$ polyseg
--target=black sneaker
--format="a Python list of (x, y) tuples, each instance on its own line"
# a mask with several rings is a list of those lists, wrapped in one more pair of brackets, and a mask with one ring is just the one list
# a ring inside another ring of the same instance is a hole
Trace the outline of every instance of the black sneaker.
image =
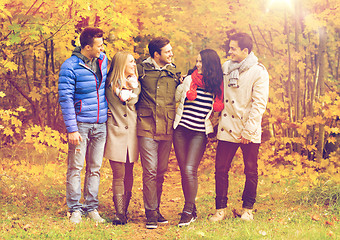
[(159, 223), (164, 224), (168, 223), (168, 220), (163, 217), (160, 212), (158, 212), (158, 216), (157, 221)]
[(156, 229), (158, 227), (156, 219), (155, 220), (149, 219), (147, 219), (146, 226), (147, 229)]
[(194, 222), (197, 218), (197, 209), (195, 208), (193, 212), (192, 210), (192, 215), (194, 218)]
[(178, 225), (180, 227), (184, 226), (188, 226), (188, 225), (196, 220), (197, 216), (195, 218), (193, 214), (194, 213), (188, 213), (190, 212), (183, 211), (181, 215), (181, 217), (180, 221)]
[(149, 229), (156, 229), (157, 227), (157, 222), (158, 216), (157, 211), (146, 211), (146, 219), (147, 217), (146, 228)]
[(194, 222), (197, 218), (197, 210), (195, 205), (194, 204), (194, 209), (192, 213), (192, 214), (194, 218)]

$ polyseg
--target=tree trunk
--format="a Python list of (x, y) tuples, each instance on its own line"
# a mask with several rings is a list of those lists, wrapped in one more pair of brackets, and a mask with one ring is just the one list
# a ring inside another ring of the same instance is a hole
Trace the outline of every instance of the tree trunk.
[[(287, 14), (285, 11), (285, 31), (287, 39), (287, 46), (288, 64), (288, 72), (287, 89), (286, 87), (288, 98), (288, 105), (289, 121), (293, 123), (292, 101), (293, 103), (291, 80), (291, 58), (290, 39), (290, 31), (287, 20)], [(288, 137), (291, 138), (292, 138), (292, 131), (289, 127), (288, 129)], [(292, 151), (292, 144), (289, 144), (289, 148), (291, 154)]]
[[(300, 98), (300, 70), (298, 66), (301, 61), (300, 58), (299, 60), (295, 60), (295, 92), (295, 121), (298, 122), (301, 118), (301, 108), (300, 103), (301, 105)], [(295, 52), (298, 53), (300, 52), (300, 48), (299, 37), (301, 32), (300, 27), (300, 5), (298, 1), (296, 1), (295, 12)], [(294, 146), (295, 151), (301, 154), (301, 144), (299, 143), (295, 144), (294, 143), (295, 147)], [(297, 131), (295, 129), (294, 133), (294, 137), (299, 137), (299, 135)]]
[(49, 73), (48, 69), (49, 63), (49, 56), (50, 54), (48, 48), (48, 42), (46, 41), (44, 45), (45, 45), (45, 86), (47, 89), (46, 96), (45, 94), (46, 100), (46, 109), (47, 121), (47, 125), (50, 126), (51, 120), (51, 110), (49, 94), (50, 87), (49, 80)]
[[(319, 54), (319, 75), (318, 84), (320, 88), (320, 97), (324, 96), (325, 94), (325, 82), (326, 58), (325, 60), (326, 54), (327, 33), (325, 27), (323, 27), (319, 29), (319, 50), (318, 48)], [(317, 148), (317, 160), (319, 161), (322, 159), (323, 155), (324, 146), (325, 134), (325, 124), (320, 122), (319, 127), (319, 132)], [(323, 115), (321, 109), (319, 113), (322, 117)], [(322, 101), (322, 106), (324, 106), (324, 104)]]

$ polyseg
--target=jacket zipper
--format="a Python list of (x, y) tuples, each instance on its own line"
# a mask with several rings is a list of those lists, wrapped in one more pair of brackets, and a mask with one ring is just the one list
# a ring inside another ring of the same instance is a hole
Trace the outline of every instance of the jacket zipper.
[[(99, 97), (99, 93), (98, 89), (99, 91), (97, 80), (98, 80), (99, 83), (99, 80), (96, 75), (94, 71), (85, 64), (80, 63), (80, 65), (92, 72), (93, 76), (94, 74), (96, 85), (97, 101), (97, 119), (96, 123), (99, 123), (99, 114), (100, 108)], [(103, 76), (101, 68), (101, 65), (103, 61), (102, 59), (100, 62), (99, 60), (99, 66), (102, 77), (102, 79), (100, 83), (99, 84), (99, 88), (103, 80)]]

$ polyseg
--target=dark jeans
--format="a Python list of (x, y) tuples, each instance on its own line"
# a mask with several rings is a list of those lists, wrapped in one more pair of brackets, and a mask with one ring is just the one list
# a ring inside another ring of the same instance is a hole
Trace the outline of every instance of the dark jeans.
[(254, 204), (256, 200), (256, 195), (258, 180), (258, 167), (257, 160), (258, 152), (260, 144), (256, 143), (243, 144), (224, 141), (219, 141), (218, 144), (216, 154), (215, 173), (216, 189), (216, 209), (227, 208), (228, 180), (228, 173), (230, 169), (233, 158), (238, 148), (241, 147), (245, 167), (244, 170), (246, 177), (245, 185), (242, 197), (243, 204), (243, 208), (252, 209)]
[(200, 132), (191, 130), (181, 126), (178, 126), (174, 131), (173, 142), (177, 160), (180, 168), (181, 173), (182, 187), (186, 205), (194, 206), (197, 193), (198, 185), (198, 181), (197, 172), (199, 164), (203, 156), (206, 146), (207, 142), (207, 138), (205, 132)]
[(127, 159), (126, 163), (122, 162), (120, 162), (109, 160), (112, 171), (113, 177), (112, 185), (113, 195), (121, 194), (122, 195), (132, 191), (133, 183), (133, 169), (134, 163), (130, 163), (129, 161), (128, 154), (127, 155)]
[(162, 190), (164, 179), (164, 175), (167, 169), (168, 163), (172, 142), (171, 140), (155, 140), (151, 138), (138, 136), (141, 161), (143, 170), (143, 194), (144, 206), (146, 210), (158, 210), (160, 205), (161, 199)]

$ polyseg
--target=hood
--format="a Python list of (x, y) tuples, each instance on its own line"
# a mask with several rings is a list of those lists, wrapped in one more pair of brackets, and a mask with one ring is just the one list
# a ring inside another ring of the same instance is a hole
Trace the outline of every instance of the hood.
[(169, 66), (174, 67), (176, 67), (173, 63), (167, 64), (162, 68), (160, 68), (153, 58), (149, 57), (143, 61), (143, 63), (148, 64), (149, 64), (154, 68), (159, 70), (163, 69), (167, 69)]
[(72, 56), (74, 55), (81, 59), (82, 60), (86, 63), (89, 62), (89, 59), (82, 54), (81, 53), (81, 48), (82, 47), (78, 46), (73, 50), (72, 55)]

